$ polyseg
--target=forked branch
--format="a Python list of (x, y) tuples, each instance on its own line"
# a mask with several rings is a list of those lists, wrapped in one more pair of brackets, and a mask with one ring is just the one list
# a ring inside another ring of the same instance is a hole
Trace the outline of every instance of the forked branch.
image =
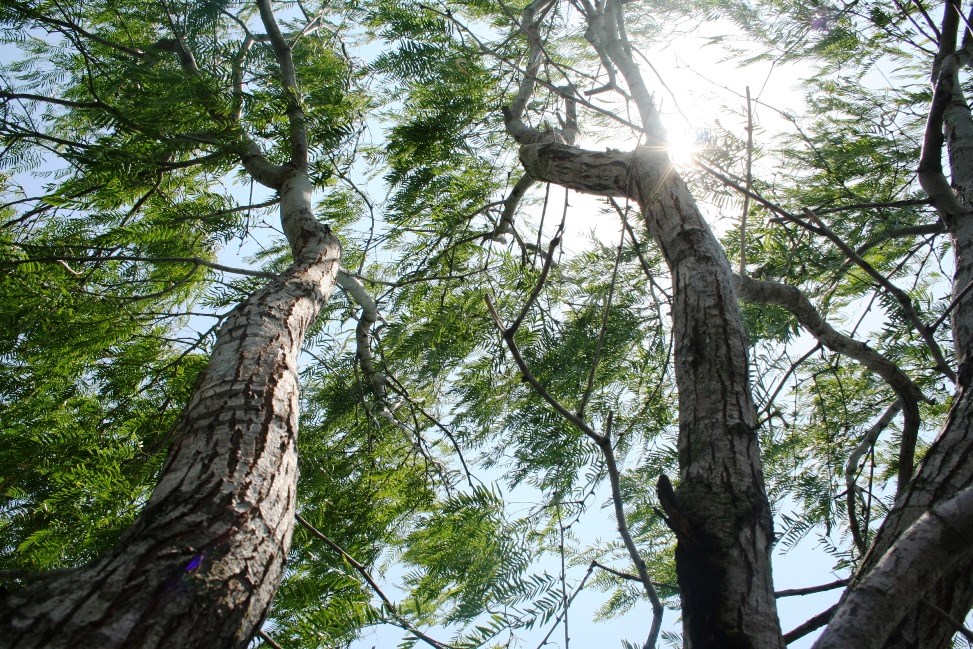
[(612, 414), (608, 414), (604, 434), (599, 434), (583, 418), (583, 405), (576, 414), (553, 397), (532, 373), (515, 340), (515, 335), (544, 285), (558, 241), (556, 237), (550, 244), (541, 276), (511, 327), (505, 327), (491, 299), (485, 295), (487, 307), (507, 347), (525, 382), (529, 384), (540, 397), (565, 419), (596, 444), (603, 457), (611, 488), (613, 506), (619, 533), (633, 563), (653, 610), (653, 618), (649, 634), (643, 649), (653, 649), (656, 645), (661, 628), (662, 617), (664, 610), (655, 587), (648, 574), (646, 565), (631, 535), (624, 510), (619, 471), (611, 438)]
[(777, 305), (792, 313), (806, 330), (830, 349), (857, 361), (883, 378), (897, 395), (902, 404), (905, 419), (899, 460), (898, 492), (902, 493), (912, 476), (916, 443), (920, 424), (918, 402), (926, 400), (918, 386), (894, 363), (860, 341), (838, 332), (819, 314), (810, 301), (800, 290), (792, 286), (735, 275), (736, 285), (741, 299), (752, 302)]

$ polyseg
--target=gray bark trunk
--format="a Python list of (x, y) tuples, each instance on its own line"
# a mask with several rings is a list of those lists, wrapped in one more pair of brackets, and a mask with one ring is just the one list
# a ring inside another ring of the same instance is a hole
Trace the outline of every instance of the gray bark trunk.
[(305, 174), (296, 171), (281, 185), (282, 219), (296, 259), (288, 270), (238, 306), (221, 327), (208, 367), (201, 376), (180, 421), (159, 482), (143, 512), (110, 553), (87, 566), (34, 583), (0, 598), (0, 647), (57, 649), (178, 647), (182, 648), (245, 647), (266, 615), (280, 581), (293, 529), (297, 472), (298, 381), (297, 361), (306, 330), (330, 296), (339, 264), (340, 246), (327, 227), (315, 221), (311, 212), (310, 185)]
[[(957, 36), (962, 24), (959, 2), (945, 3), (939, 51), (932, 69), (933, 93), (917, 177), (938, 211), (951, 237), (955, 258), (953, 294), (957, 302), (951, 316), (957, 371), (957, 389), (952, 407), (944, 427), (926, 455), (913, 478), (880, 529), (836, 615), (818, 646), (825, 647), (848, 623), (847, 609), (855, 606), (858, 589), (866, 586), (872, 572), (898, 559), (903, 550), (900, 541), (915, 532), (911, 528), (927, 515), (973, 484), (973, 409), (971, 353), (973, 349), (973, 296), (963, 293), (973, 280), (973, 167), (973, 120), (959, 80)], [(936, 608), (962, 621), (973, 605), (973, 559), (959, 556), (948, 571), (939, 572), (930, 552), (911, 558), (930, 568), (928, 578), (923, 581), (922, 597), (913, 602), (895, 601), (895, 617), (869, 625), (887, 649), (910, 649), (915, 647), (946, 649), (957, 629)], [(946, 145), (952, 178), (947, 179), (942, 166), (944, 140)]]
[[(918, 468), (915, 477), (884, 522), (869, 552), (858, 571), (859, 579), (865, 578), (885, 557), (892, 547), (922, 515), (973, 484), (973, 396), (969, 383), (970, 377), (964, 363), (959, 374), (960, 381), (954, 403), (943, 429)], [(889, 635), (883, 647), (887, 649), (910, 649), (916, 647), (943, 649), (950, 647), (956, 629), (934, 608), (921, 604), (926, 601), (947, 612), (955, 619), (964, 619), (973, 604), (973, 559), (969, 558), (959, 563), (950, 571), (934, 580), (927, 580), (928, 588), (923, 599), (910, 607), (899, 607), (899, 618), (890, 621), (882, 630), (889, 630)], [(924, 562), (930, 561), (924, 556), (915, 560)], [(970, 329), (972, 323), (966, 323), (963, 328)]]
[(672, 168), (666, 155), (645, 147), (630, 153), (592, 152), (550, 142), (521, 146), (521, 160), (530, 176), (589, 193), (629, 197), (639, 203), (647, 224), (671, 268), (673, 289), (673, 328), (680, 415), (679, 442), (680, 480), (671, 502), (663, 502), (678, 539), (676, 562), (681, 595), (685, 646), (695, 649), (780, 649), (783, 645), (773, 594), (770, 557), (772, 530), (770, 510), (765, 492), (748, 373), (747, 347), (728, 260), (699, 211), (687, 187)]
[[(863, 560), (856, 579), (838, 610), (839, 614), (846, 615), (842, 610), (856, 606), (852, 597), (857, 589), (867, 587), (868, 577), (884, 563), (902, 561), (895, 555), (904, 551), (895, 546), (923, 516), (973, 484), (973, 397), (968, 388), (961, 388), (942, 432), (925, 457), (908, 489), (885, 520), (869, 553)], [(867, 626), (872, 635), (885, 642), (875, 645), (890, 649), (913, 649), (917, 647), (936, 649), (950, 647), (956, 630), (938, 611), (922, 603), (927, 601), (947, 612), (955, 619), (964, 619), (973, 601), (973, 561), (967, 552), (965, 557), (959, 555), (944, 574), (937, 574), (934, 556), (931, 552), (921, 552), (909, 558), (918, 565), (928, 567), (928, 574), (921, 582), (919, 592), (922, 597), (911, 602), (886, 592), (883, 599), (894, 605), (891, 615), (880, 621), (869, 620)], [(845, 633), (837, 616), (815, 647), (841, 646), (830, 644), (832, 634)], [(862, 622), (853, 616), (843, 621), (843, 627)]]

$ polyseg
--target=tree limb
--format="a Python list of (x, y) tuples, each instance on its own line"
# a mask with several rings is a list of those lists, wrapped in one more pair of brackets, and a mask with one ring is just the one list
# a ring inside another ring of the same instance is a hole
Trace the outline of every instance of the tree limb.
[(39, 262), (75, 262), (79, 263), (90, 262), (101, 262), (124, 261), (155, 263), (183, 263), (210, 268), (223, 272), (248, 276), (276, 279), (277, 274), (268, 272), (232, 267), (212, 262), (196, 257), (148, 257), (124, 255), (100, 256), (76, 256), (54, 255), (56, 256), (32, 257), (24, 259), (0, 260), (0, 266), (13, 266)]
[(791, 631), (784, 634), (784, 640), (787, 645), (828, 624), (838, 607), (837, 604), (814, 616)]
[(931, 586), (958, 566), (963, 565), (973, 557), (973, 544), (968, 543), (973, 534), (973, 486), (968, 486), (949, 498), (930, 508), (904, 532), (870, 570), (848, 591), (825, 632), (814, 645), (814, 649), (878, 649), (903, 617), (923, 599)]
[(830, 349), (854, 359), (883, 378), (896, 393), (902, 403), (905, 418), (900, 455), (898, 494), (903, 491), (911, 478), (914, 465), (915, 446), (920, 422), (918, 403), (926, 399), (918, 386), (896, 365), (864, 343), (838, 332), (823, 319), (805, 295), (797, 287), (735, 275), (737, 290), (743, 300), (781, 306), (794, 315), (805, 329)]
[(387, 395), (387, 380), (386, 375), (375, 367), (374, 359), (371, 349), (372, 327), (380, 318), (376, 300), (369, 293), (362, 282), (355, 276), (344, 269), (340, 269), (336, 278), (337, 283), (362, 310), (356, 328), (356, 354), (363, 372), (367, 379), (374, 395), (379, 401), (384, 403)]
[(847, 513), (854, 543), (863, 556), (867, 551), (867, 541), (865, 533), (858, 521), (856, 512), (858, 488), (856, 482), (856, 477), (862, 457), (873, 447), (880, 435), (888, 426), (902, 408), (902, 400), (900, 399), (889, 406), (863, 437), (856, 448), (849, 454), (845, 467), (845, 472)]
[(391, 601), (371, 575), (366, 567), (357, 561), (340, 546), (310, 523), (299, 513), (295, 513), (295, 519), (315, 537), (322, 541), (345, 561), (355, 569), (371, 588), (400, 625), (418, 638), (436, 649), (450, 649), (450, 645), (442, 643), (430, 637), (418, 629), (401, 614), (396, 604)]
[(795, 596), (800, 596), (828, 591), (847, 586), (849, 580), (845, 579), (840, 579), (833, 582), (821, 585), (809, 587), (783, 590), (775, 592), (775, 597), (779, 598)]
[(286, 96), (288, 107), (287, 111), (290, 139), (291, 164), (301, 170), (306, 170), (308, 163), (308, 143), (304, 112), (298, 87), (295, 68), (290, 45), (280, 30), (270, 4), (270, 0), (257, 0), (261, 18), (270, 39), (274, 54), (280, 68), (280, 80)]

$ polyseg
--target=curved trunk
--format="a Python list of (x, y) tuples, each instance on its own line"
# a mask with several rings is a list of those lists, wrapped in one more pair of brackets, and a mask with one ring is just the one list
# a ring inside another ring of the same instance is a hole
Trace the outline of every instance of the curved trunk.
[(554, 143), (534, 143), (521, 146), (520, 158), (530, 176), (592, 194), (629, 197), (640, 204), (649, 229), (662, 250), (672, 273), (673, 303), (672, 310), (680, 420), (679, 437), (680, 481), (673, 494), (668, 491), (668, 480), (660, 480), (660, 499), (678, 539), (676, 562), (681, 596), (685, 646), (695, 649), (778, 649), (783, 647), (771, 577), (772, 520), (763, 480), (748, 373), (747, 343), (739, 313), (728, 260), (699, 211), (691, 195), (664, 153), (643, 146), (632, 153), (594, 152)]
[(639, 198), (649, 230), (659, 243), (672, 273), (674, 358), (679, 398), (679, 449), (680, 482), (675, 491), (677, 513), (689, 525), (677, 535), (676, 564), (681, 598), (685, 648), (748, 649), (783, 647), (773, 591), (770, 556), (773, 538), (771, 513), (764, 486), (749, 379), (747, 347), (728, 260), (696, 206), (688, 188), (661, 153), (636, 152), (636, 176)]
[[(973, 484), (973, 396), (968, 388), (961, 387), (943, 430), (926, 455), (908, 488), (884, 522), (871, 548), (859, 568), (855, 582), (842, 600), (843, 609), (855, 603), (848, 603), (859, 582), (866, 581), (873, 570), (883, 562), (903, 560), (898, 556), (909, 548), (893, 547), (920, 518)], [(966, 559), (951, 567), (944, 576), (929, 584), (925, 591), (917, 590), (912, 601), (897, 599), (886, 620), (875, 620), (868, 627), (877, 645), (887, 649), (912, 649), (918, 647), (933, 649), (945, 649), (952, 646), (952, 638), (958, 629), (944, 617), (944, 612), (956, 620), (963, 620), (973, 604), (973, 561)], [(846, 633), (845, 626), (854, 627), (857, 619), (841, 620), (837, 618), (814, 647), (844, 646), (834, 643), (831, 637)], [(931, 552), (908, 557), (914, 564), (933, 561)]]
[(175, 430), (175, 438), (157, 486), (138, 519), (109, 554), (84, 567), (44, 579), (0, 599), (0, 647), (70, 648), (245, 647), (266, 615), (280, 581), (293, 527), (297, 470), (298, 381), (297, 362), (305, 332), (331, 294), (339, 264), (340, 246), (327, 227), (311, 219), (309, 183), (299, 172), (282, 186), (282, 215), (296, 258), (289, 269), (239, 305), (221, 326), (212, 355)]
[[(953, 314), (953, 328), (958, 367), (958, 387), (947, 421), (917, 469), (915, 476), (882, 525), (873, 544), (857, 572), (863, 578), (885, 555), (896, 541), (924, 514), (966, 488), (973, 486), (973, 391), (970, 360), (971, 336), (973, 329), (973, 303), (968, 296), (960, 301)], [(947, 613), (955, 620), (963, 620), (973, 606), (973, 561), (966, 561), (930, 585), (921, 601), (909, 608), (901, 619), (888, 621), (890, 632), (883, 649), (910, 649), (914, 647), (945, 649), (952, 646), (952, 639), (957, 629), (941, 612)], [(973, 233), (968, 216), (961, 220), (948, 222), (957, 256), (954, 286), (957, 292), (969, 284), (973, 275), (970, 250), (973, 246)]]
[[(966, 292), (973, 281), (973, 221), (970, 209), (973, 201), (973, 121), (959, 76), (957, 37), (963, 23), (960, 4), (954, 0), (944, 4), (939, 51), (932, 65), (933, 91), (920, 160), (917, 169), (918, 180), (937, 209), (950, 235), (955, 257), (951, 321), (957, 369), (957, 389), (947, 421), (910, 482), (883, 523), (872, 546), (859, 567), (856, 578), (828, 630), (816, 646), (825, 646), (829, 635), (843, 632), (842, 613), (858, 586), (867, 582), (871, 573), (884, 563), (898, 561), (906, 551), (899, 542), (921, 519), (973, 484), (973, 347), (973, 298)], [(873, 625), (878, 634), (889, 633), (878, 640), (885, 649), (909, 649), (913, 647), (944, 649), (951, 646), (957, 625), (948, 619), (963, 620), (973, 605), (973, 560), (959, 560), (939, 579), (928, 578), (926, 590), (917, 592), (914, 602), (898, 602), (896, 616)], [(928, 552), (907, 558), (915, 562), (934, 562)], [(951, 172), (947, 179), (942, 164), (944, 142)]]

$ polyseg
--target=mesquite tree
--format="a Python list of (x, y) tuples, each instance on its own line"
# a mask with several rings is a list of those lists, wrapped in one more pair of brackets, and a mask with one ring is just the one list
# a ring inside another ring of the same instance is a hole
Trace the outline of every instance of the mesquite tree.
[[(57, 2), (6, 2), (0, 14), (9, 61), (2, 73), (5, 196), (0, 234), (3, 355), (0, 376), (4, 446), (0, 644), (21, 647), (245, 646), (256, 636), (271, 646), (337, 646), (384, 622), (433, 647), (513, 644), (537, 624), (569, 641), (575, 595), (590, 585), (608, 591), (602, 615), (649, 605), (645, 648), (662, 643), (666, 607), (680, 610), (684, 647), (778, 647), (825, 626), (819, 647), (945, 647), (973, 604), (970, 399), (965, 387), (973, 313), (969, 213), (973, 121), (965, 95), (973, 34), (961, 3), (817, 5), (755, 2), (657, 3), (575, 0), (332, 3), (207, 1)], [(664, 83), (646, 75), (655, 43), (684, 37), (704, 21), (751, 40), (758, 57), (813, 66), (804, 113), (785, 110), (777, 134), (759, 131), (767, 105), (742, 91), (715, 115), (693, 164), (674, 166)], [(847, 586), (838, 604), (784, 634), (773, 579), (773, 553), (816, 533), (843, 579), (799, 592)], [(618, 535), (589, 545), (581, 531), (605, 508)], [(396, 596), (373, 571), (393, 561), (404, 565)], [(731, 209), (736, 227), (715, 229), (713, 216)], [(230, 258), (243, 244), (256, 251), (241, 263)], [(578, 220), (599, 226), (585, 243)]]

